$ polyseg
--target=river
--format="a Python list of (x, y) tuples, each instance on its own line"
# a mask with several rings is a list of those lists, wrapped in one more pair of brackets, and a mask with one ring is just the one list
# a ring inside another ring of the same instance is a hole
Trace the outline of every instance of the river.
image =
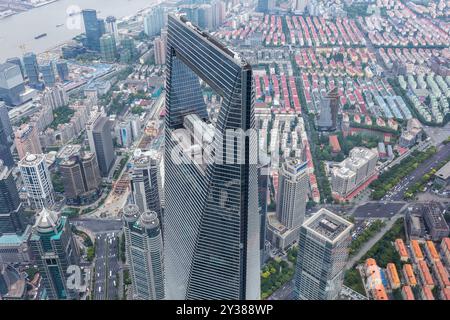
[[(50, 4), (8, 17), (0, 20), (0, 63), (9, 57), (18, 56), (22, 56), (24, 52), (32, 51), (36, 53), (40, 53), (56, 46), (70, 39), (84, 31), (81, 15), (76, 15), (69, 17), (68, 12), (77, 11), (81, 9), (97, 9), (99, 18), (105, 18), (110, 15), (120, 18), (132, 15), (144, 8), (149, 7), (161, 1), (155, 0), (59, 0)], [(34, 37), (47, 32), (47, 36), (36, 40)], [(59, 27), (56, 25), (63, 25)]]

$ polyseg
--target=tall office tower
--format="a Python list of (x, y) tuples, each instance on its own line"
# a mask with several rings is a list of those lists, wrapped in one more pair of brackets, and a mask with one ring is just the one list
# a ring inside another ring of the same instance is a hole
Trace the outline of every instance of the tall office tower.
[(351, 242), (351, 231), (353, 224), (326, 209), (322, 208), (305, 222), (300, 229), (299, 246), (295, 277), (295, 293), (297, 298), (301, 300), (330, 300), (337, 299), (341, 289), (343, 280), (345, 266), (348, 258), (349, 246)]
[(100, 41), (100, 50), (102, 57), (103, 60), (110, 62), (114, 62), (116, 59), (117, 55), (117, 51), (115, 39), (113, 35), (109, 34), (105, 34), (101, 36)]
[(316, 123), (317, 123), (317, 131), (332, 131), (336, 130), (337, 126), (337, 116), (339, 109), (339, 97), (337, 87), (328, 92), (325, 96), (321, 98), (320, 103), (320, 111), (318, 115)]
[[(258, 204), (257, 150), (256, 133), (254, 141), (250, 141), (252, 134), (237, 139), (225, 148), (222, 137), (233, 132), (251, 132), (255, 128), (254, 111), (254, 90), (251, 66), (241, 56), (222, 45), (217, 40), (193, 25), (180, 15), (170, 15), (168, 25), (168, 56), (166, 82), (165, 162), (165, 197), (164, 230), (165, 261), (167, 292), (170, 299), (260, 299), (260, 276), (259, 238), (260, 230)], [(217, 123), (211, 123), (208, 119), (208, 113), (203, 99), (199, 77), (223, 98), (223, 102), (218, 112)], [(205, 159), (204, 163), (189, 159), (192, 153), (198, 154), (203, 152)], [(195, 140), (195, 145), (185, 144)]]
[(68, 80), (69, 80), (69, 70), (67, 62), (61, 60), (56, 63), (56, 67), (57, 71), (60, 81), (64, 82)]
[(45, 105), (51, 107), (52, 110), (55, 110), (64, 106), (67, 106), (69, 103), (69, 98), (67, 93), (64, 87), (64, 85), (60, 84), (56, 84), (56, 85), (50, 88), (46, 88), (43, 93), (42, 102)]
[(38, 135), (37, 127), (36, 127), (35, 123), (30, 123), (28, 124), (23, 124), (16, 130), (15, 134), (15, 138), (14, 142), (19, 156), (19, 159), (23, 159), (27, 154), (38, 154), (42, 153), (42, 149)]
[(30, 52), (31, 53), (26, 53), (23, 57), (24, 68), (29, 82), (28, 82), (31, 87), (40, 87), (39, 74), (39, 68), (36, 56), (35, 54)]
[(279, 221), (285, 226), (290, 229), (295, 228), (302, 224), (305, 216), (307, 198), (309, 187), (309, 177), (307, 171), (307, 163), (295, 158), (289, 158), (283, 164), (279, 176), (279, 185), (277, 195), (277, 216)]
[(212, 8), (213, 20), (212, 24), (214, 29), (216, 29), (220, 26), (221, 26), (225, 19), (226, 13), (225, 4), (223, 1), (219, 0), (215, 0), (211, 2)]
[(3, 130), (3, 132), (6, 136), (7, 140), (12, 143), (13, 132), (14, 133), (12, 128), (11, 121), (10, 121), (8, 108), (4, 102), (0, 100), (0, 123), (1, 121), (0, 127), (0, 131)]
[(164, 274), (163, 246), (160, 223), (156, 213), (152, 211), (146, 211), (141, 214), (138, 207), (132, 204), (128, 204), (123, 210), (124, 230), (126, 244), (127, 258), (128, 265), (129, 263), (132, 282), (133, 299), (144, 300), (161, 300), (165, 298)]
[[(7, 135), (7, 133), (9, 133), (7, 125), (9, 124), (4, 125), (5, 122), (9, 121), (9, 117), (4, 119), (2, 118), (7, 116), (7, 112), (6, 110), (6, 115), (3, 115), (1, 120), (0, 123), (0, 160), (2, 160), (5, 165), (9, 167), (13, 167), (15, 163), (12, 155), (10, 147), (11, 145), (11, 140)], [(2, 109), (2, 113), (4, 113), (5, 112), (3, 108)]]
[(20, 70), (21, 70), (22, 78), (25, 78), (25, 73), (23, 65), (21, 59), (18, 57), (7, 58), (6, 62), (19, 66)]
[(260, 249), (261, 267), (267, 259), (266, 248), (267, 218), (267, 204), (269, 192), (268, 185), (269, 187), (269, 181), (270, 159), (267, 155), (261, 152), (259, 153), (258, 174), (258, 196), (259, 202), (258, 206), (260, 217)]
[(155, 64), (160, 65), (161, 65), (165, 64), (166, 60), (166, 45), (164, 41), (161, 37), (157, 37), (154, 41), (154, 50), (155, 60)]
[(116, 19), (114, 16), (108, 16), (106, 19), (106, 30), (109, 34), (113, 35), (117, 43), (120, 39), (119, 38), (119, 36)]
[(275, 8), (275, 0), (258, 0), (258, 3), (256, 9), (259, 12), (269, 13), (271, 11)]
[(51, 211), (44, 207), (39, 213), (34, 224), (30, 240), (31, 251), (40, 274), (42, 278), (42, 283), (50, 300), (58, 300), (73, 299), (77, 298), (76, 293), (71, 290), (67, 287), (67, 270), (70, 265), (78, 265), (79, 261), (79, 251), (73, 236), (67, 217), (62, 217), (59, 213)]
[(103, 20), (98, 20), (96, 11), (92, 9), (87, 9), (82, 11), (86, 37), (86, 47), (91, 50), (99, 52), (100, 50), (100, 38), (103, 34), (104, 25)]
[(94, 150), (90, 150), (95, 152), (97, 156), (97, 161), (100, 169), (101, 177), (107, 177), (112, 166), (113, 166), (116, 156), (114, 151), (113, 142), (111, 134), (111, 125), (109, 119), (106, 117), (100, 117), (96, 122), (92, 132), (94, 146)]
[(54, 66), (53, 61), (48, 61), (44, 63), (39, 66), (45, 86), (50, 87), (56, 84), (56, 79), (55, 70)]
[(51, 208), (55, 202), (55, 196), (50, 174), (45, 161), (45, 156), (42, 154), (29, 154), (21, 160), (18, 164), (25, 187), (27, 193), (28, 199), (33, 207), (38, 208)]
[(0, 159), (0, 235), (7, 233), (20, 233), (26, 229), (21, 215), (19, 194), (12, 174), (12, 169), (5, 166)]
[(164, 22), (166, 14), (164, 10), (161, 6), (158, 6), (151, 9), (144, 18), (144, 31), (149, 37), (153, 37), (159, 34), (164, 26)]
[(100, 194), (100, 188), (102, 180), (100, 175), (100, 171), (95, 154), (90, 152), (88, 152), (81, 154), (76, 154), (69, 158), (62, 161), (59, 165), (62, 181), (64, 185), (64, 193), (68, 204), (72, 204), (79, 205), (91, 203), (97, 199)]
[(292, 10), (297, 14), (303, 14), (308, 4), (308, 0), (293, 0), (292, 5)]
[(3, 100), (7, 104), (11, 106), (15, 106), (22, 103), (21, 95), (25, 90), (24, 81), (21, 72), (20, 67), (15, 64), (9, 63), (0, 64), (0, 100)]
[(213, 28), (213, 9), (211, 5), (209, 4), (205, 4), (200, 6), (197, 8), (197, 24), (200, 28), (212, 30)]
[(154, 150), (150, 150), (152, 151), (134, 154), (133, 162), (132, 187), (132, 191), (134, 203), (138, 206), (141, 212), (150, 211), (157, 212), (159, 220), (163, 223), (160, 194), (162, 191), (159, 182), (161, 180), (161, 176), (159, 167), (161, 159), (161, 155)]
[(129, 36), (124, 36), (120, 42), (121, 45), (123, 50), (125, 50), (129, 51), (130, 55), (131, 58), (133, 59), (137, 54), (137, 49), (133, 38)]

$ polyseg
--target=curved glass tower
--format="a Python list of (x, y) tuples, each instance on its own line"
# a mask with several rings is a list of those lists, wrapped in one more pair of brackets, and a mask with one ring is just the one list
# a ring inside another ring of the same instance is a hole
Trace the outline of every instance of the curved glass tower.
[[(170, 15), (168, 25), (166, 90), (165, 175), (166, 208), (164, 216), (164, 244), (166, 271), (166, 291), (169, 299), (260, 299), (260, 253), (259, 249), (260, 225), (258, 209), (257, 144), (251, 140), (254, 129), (254, 87), (251, 67), (244, 59), (189, 22), (182, 15)], [(200, 79), (222, 98), (216, 121), (210, 120), (203, 97)]]

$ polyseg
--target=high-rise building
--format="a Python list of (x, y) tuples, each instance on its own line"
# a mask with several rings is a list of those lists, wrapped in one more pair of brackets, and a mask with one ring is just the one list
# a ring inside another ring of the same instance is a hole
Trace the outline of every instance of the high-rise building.
[(221, 26), (225, 19), (226, 15), (226, 7), (224, 2), (220, 0), (215, 0), (211, 2), (213, 19), (212, 24), (213, 28), (216, 29)]
[(305, 216), (307, 197), (309, 189), (309, 177), (307, 171), (307, 163), (295, 158), (290, 158), (284, 162), (280, 171), (277, 198), (277, 212), (278, 220), (285, 226), (291, 229), (300, 226), (303, 222)]
[(285, 250), (295, 242), (298, 241), (298, 233), (305, 216), (306, 206), (309, 190), (309, 180), (307, 162), (297, 158), (288, 158), (283, 164), (279, 172), (279, 177), (277, 195), (277, 201), (276, 214), (272, 213), (268, 214), (268, 233), (267, 237), (273, 246), (281, 250)]
[(50, 87), (55, 85), (56, 81), (55, 69), (54, 66), (53, 61), (49, 61), (45, 63), (40, 65), (40, 71), (42, 74), (43, 79), (45, 86)]
[(5, 166), (0, 159), (0, 235), (7, 233), (20, 233), (25, 230), (25, 226), (20, 208), (21, 206), (18, 192), (12, 173), (12, 169)]
[(113, 35), (109, 34), (105, 34), (101, 36), (100, 41), (100, 50), (102, 57), (102, 59), (109, 62), (113, 62), (116, 60), (117, 56), (117, 51), (115, 38)]
[(164, 26), (165, 15), (167, 15), (164, 9), (160, 6), (158, 6), (151, 9), (144, 18), (144, 31), (149, 37), (153, 37), (159, 34)]
[(120, 42), (123, 51), (124, 51), (128, 52), (130, 56), (130, 59), (134, 59), (137, 55), (137, 49), (133, 38), (129, 36), (124, 36)]
[(56, 67), (57, 71), (60, 81), (64, 82), (68, 80), (69, 80), (69, 70), (67, 62), (61, 60), (56, 63)]
[(30, 123), (28, 124), (22, 124), (15, 132), (15, 138), (14, 142), (19, 156), (19, 159), (23, 159), (27, 154), (38, 154), (42, 153), (42, 149), (38, 135), (38, 132), (35, 123)]
[(157, 37), (154, 41), (154, 48), (155, 64), (160, 65), (164, 65), (166, 61), (166, 46), (163, 39), (161, 37)]
[(364, 185), (367, 185), (367, 181), (375, 176), (377, 172), (376, 168), (376, 164), (378, 160), (378, 153), (370, 149), (359, 147), (355, 147), (350, 152), (349, 157), (344, 160), (332, 169), (331, 184), (333, 197), (337, 200), (350, 200), (350, 197), (354, 197), (358, 191), (364, 189)]
[(297, 299), (302, 300), (330, 300), (337, 299), (342, 287), (345, 266), (348, 260), (349, 246), (351, 242), (351, 231), (353, 224), (326, 209), (322, 208), (310, 218), (306, 220), (300, 229), (299, 246), (295, 276), (295, 287), (294, 291)]
[(113, 142), (111, 134), (111, 123), (107, 117), (100, 117), (96, 122), (92, 132), (93, 141), (95, 149), (90, 151), (96, 152), (97, 157), (97, 161), (100, 169), (101, 177), (107, 177), (114, 163), (116, 156), (114, 151)]
[(152, 211), (146, 211), (141, 214), (138, 207), (132, 204), (128, 204), (123, 210), (124, 230), (126, 245), (126, 250), (127, 262), (130, 267), (133, 297), (134, 299), (145, 300), (161, 300), (165, 298), (164, 271), (163, 250), (163, 246), (160, 223), (156, 213)]
[(9, 63), (0, 64), (0, 100), (2, 100), (7, 104), (13, 106), (18, 105), (22, 103), (21, 95), (25, 90), (24, 81), (22, 76), (20, 67), (15, 64)]
[(100, 50), (100, 38), (104, 32), (104, 21), (97, 18), (97, 14), (95, 10), (91, 9), (86, 9), (82, 11), (86, 37), (86, 47), (91, 50), (99, 52)]
[(20, 170), (23, 182), (27, 193), (28, 199), (32, 206), (36, 208), (51, 208), (55, 202), (55, 196), (50, 174), (45, 161), (45, 156), (42, 154), (29, 154), (21, 160), (18, 165)]
[(52, 110), (55, 110), (64, 106), (67, 106), (69, 102), (69, 98), (64, 86), (61, 84), (56, 84), (56, 85), (50, 88), (46, 88), (43, 93), (42, 101), (44, 105), (51, 107)]
[(64, 160), (58, 165), (61, 173), (61, 178), (64, 185), (64, 193), (68, 204), (82, 205), (91, 203), (97, 199), (100, 194), (100, 187), (102, 181), (99, 168), (95, 154), (87, 151), (86, 153), (74, 155), (68, 159)]
[(275, 8), (275, 0), (258, 0), (258, 3), (256, 9), (259, 12), (269, 13), (270, 12)]
[(270, 159), (266, 154), (259, 153), (258, 175), (258, 195), (259, 203), (258, 205), (260, 217), (260, 249), (261, 267), (266, 260), (268, 256), (266, 253), (267, 223), (267, 204), (269, 192), (269, 181)]
[(317, 118), (317, 131), (332, 131), (336, 130), (337, 126), (337, 116), (339, 109), (339, 96), (338, 91), (336, 86), (335, 88), (328, 92), (325, 96), (321, 98), (320, 103), (320, 111)]
[[(181, 15), (170, 15), (168, 25), (165, 136), (165, 185), (164, 239), (167, 293), (170, 299), (260, 299), (260, 271), (259, 240), (260, 228), (258, 206), (257, 147), (256, 140), (251, 142), (254, 126), (254, 91), (251, 65), (239, 55), (221, 44), (210, 35), (196, 27)], [(219, 109), (216, 123), (210, 123), (199, 80), (200, 78), (224, 99)], [(222, 137), (231, 132), (249, 132), (235, 143), (229, 142), (228, 148), (224, 148)], [(192, 154), (200, 155), (203, 151), (206, 158), (204, 162), (190, 159)], [(179, 164), (177, 155), (184, 159)], [(184, 142), (195, 141), (194, 145)], [(203, 138), (197, 135), (203, 133)]]
[(73, 299), (77, 298), (76, 293), (69, 289), (67, 285), (67, 270), (70, 265), (78, 265), (79, 261), (79, 251), (73, 236), (67, 217), (62, 217), (59, 213), (51, 211), (44, 207), (39, 213), (36, 219), (30, 239), (30, 245), (32, 254), (42, 279), (42, 284), (46, 291), (47, 296), (51, 300), (58, 300)]
[(0, 100), (0, 120), (1, 124), (0, 127), (0, 131), (3, 130), (3, 132), (6, 136), (7, 140), (12, 143), (13, 133), (14, 133), (12, 128), (11, 121), (10, 121), (8, 108), (4, 102)]
[(36, 56), (34, 53), (31, 52), (24, 54), (23, 59), (24, 67), (26, 74), (28, 78), (28, 82), (31, 87), (40, 87), (39, 76), (39, 67)]
[(114, 36), (116, 42), (120, 41), (119, 36), (118, 29), (116, 19), (114, 16), (108, 16), (106, 19), (106, 31), (110, 34)]
[(9, 167), (13, 167), (15, 163), (12, 155), (10, 145), (11, 147), (10, 129), (13, 130), (10, 126), (9, 117), (7, 109), (4, 104), (0, 106), (0, 119), (1, 117), (0, 126), (0, 160), (2, 160), (5, 165)]
[(306, 8), (308, 4), (308, 0), (293, 0), (292, 5), (292, 10), (297, 14), (302, 14), (304, 13)]
[(161, 159), (161, 155), (154, 150), (150, 150), (152, 151), (134, 154), (133, 162), (132, 187), (133, 202), (139, 207), (141, 212), (150, 211), (156, 212), (161, 223), (163, 223), (160, 194), (162, 192), (160, 183), (161, 179), (160, 165)]
[(6, 62), (17, 65), (20, 69), (21, 70), (22, 78), (26, 79), (25, 78), (25, 73), (23, 65), (21, 59), (18, 57), (7, 58)]

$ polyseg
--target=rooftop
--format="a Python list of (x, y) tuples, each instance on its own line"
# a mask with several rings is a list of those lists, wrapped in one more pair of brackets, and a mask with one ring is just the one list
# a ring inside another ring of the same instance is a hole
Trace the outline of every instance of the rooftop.
[(303, 226), (314, 233), (327, 240), (334, 243), (347, 233), (349, 233), (353, 226), (353, 224), (326, 209), (322, 208), (306, 221)]
[(450, 161), (449, 161), (435, 173), (435, 177), (436, 176), (442, 179), (447, 180), (450, 176)]

